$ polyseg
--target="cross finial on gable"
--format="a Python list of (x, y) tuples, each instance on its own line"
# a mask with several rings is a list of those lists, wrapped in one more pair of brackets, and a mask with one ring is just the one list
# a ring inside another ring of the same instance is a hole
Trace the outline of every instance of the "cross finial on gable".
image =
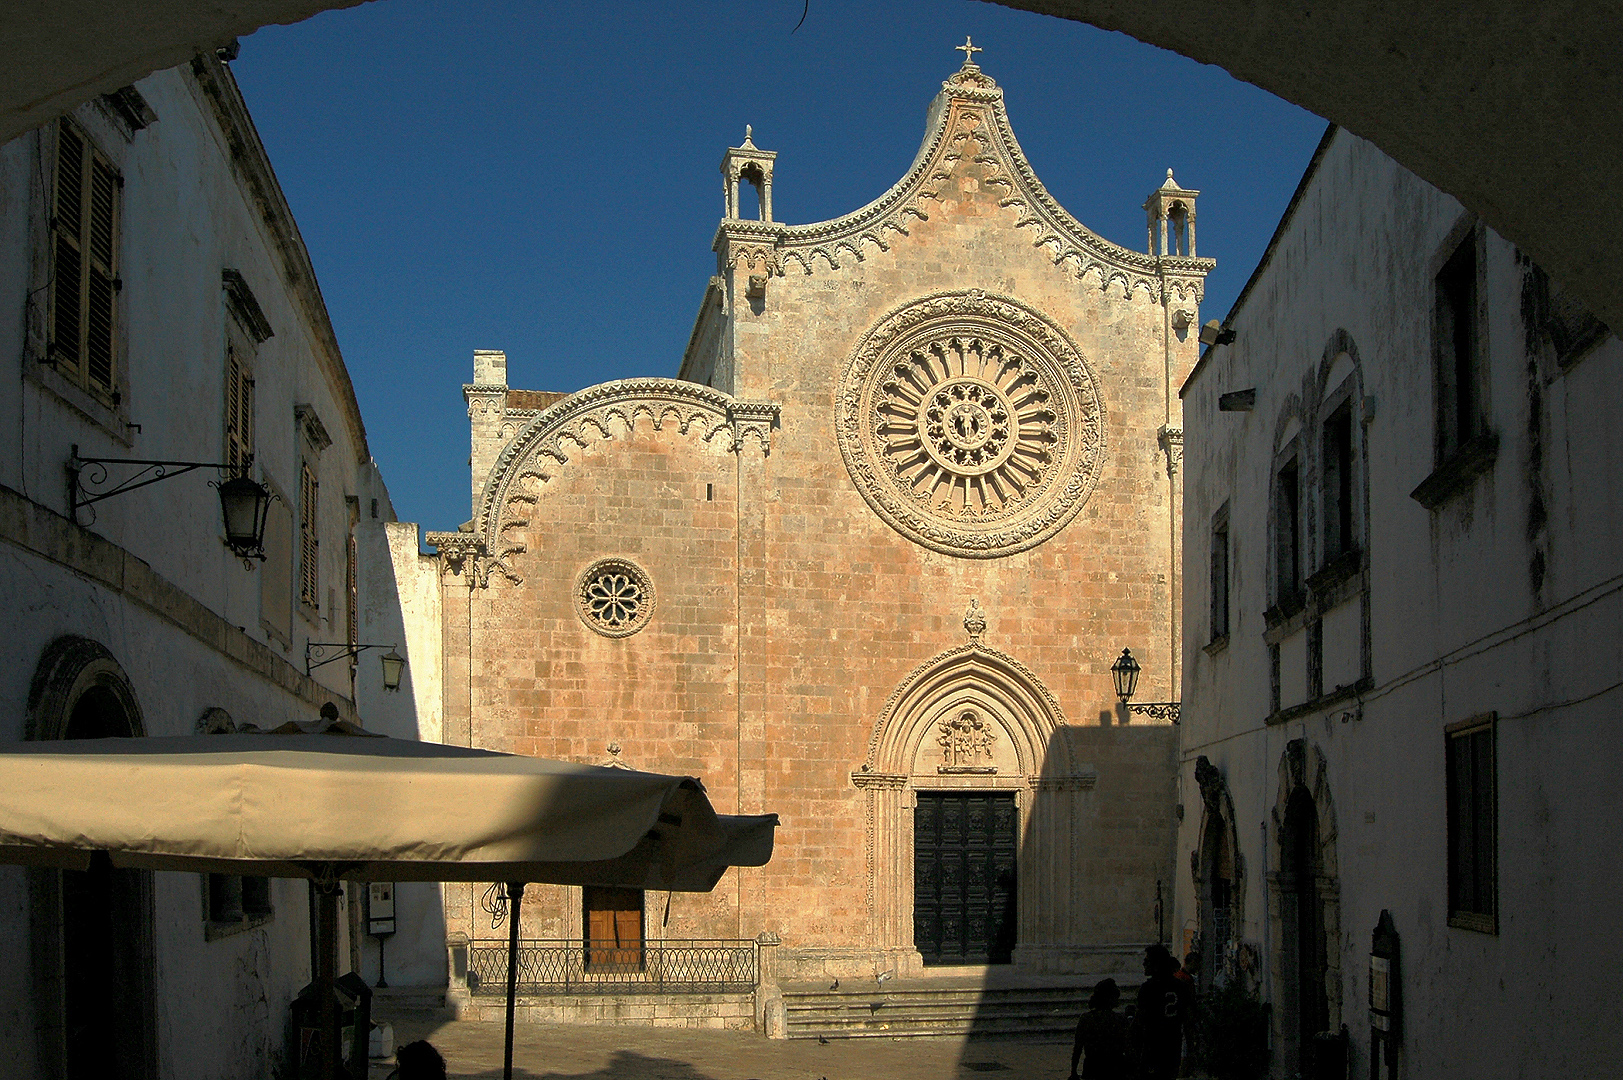
[(974, 54), (985, 50), (983, 48), (973, 46), (972, 41), (970, 36), (966, 35), (966, 41), (964, 45), (955, 47), (956, 51), (964, 51), (966, 58), (964, 62), (965, 67), (976, 66), (974, 60)]

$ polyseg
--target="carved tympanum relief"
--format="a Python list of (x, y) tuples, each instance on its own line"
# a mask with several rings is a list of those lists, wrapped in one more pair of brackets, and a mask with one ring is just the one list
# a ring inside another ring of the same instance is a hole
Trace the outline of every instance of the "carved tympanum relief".
[(972, 290), (931, 295), (890, 313), (863, 338), (847, 367), (836, 398), (837, 435), (847, 468), (870, 507), (897, 530), (932, 550), (972, 557), (994, 557), (1029, 549), (1055, 533), (1075, 515), (1095, 486), (1103, 457), (1103, 411), (1096, 381), (1079, 351), (1058, 325), (1017, 301)]
[(641, 567), (625, 559), (609, 558), (595, 561), (583, 571), (578, 580), (575, 595), (578, 614), (589, 628), (606, 637), (627, 637), (646, 626), (654, 611), (655, 597), (650, 577)]
[(942, 761), (936, 769), (941, 773), (993, 774), (997, 772), (992, 746), (997, 740), (994, 723), (989, 723), (975, 708), (958, 709), (939, 722), (937, 742), (942, 751)]

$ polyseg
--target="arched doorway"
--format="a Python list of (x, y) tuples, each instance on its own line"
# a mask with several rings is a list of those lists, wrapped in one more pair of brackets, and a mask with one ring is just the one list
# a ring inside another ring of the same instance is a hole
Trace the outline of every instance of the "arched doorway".
[(1202, 843), (1202, 879), (1199, 883), (1199, 914), (1201, 957), (1200, 970), (1196, 973), (1203, 989), (1213, 986), (1217, 976), (1226, 971), (1226, 961), (1233, 938), (1235, 886), (1234, 854), (1228, 838), (1229, 825), (1219, 813), (1208, 817)]
[(909, 973), (924, 964), (1021, 963), (1017, 950), (1050, 945), (1061, 919), (1046, 912), (1067, 900), (1068, 869), (1054, 851), (1064, 850), (1069, 836), (1056, 837), (1069, 810), (1047, 805), (1041, 827), (1030, 829), (1041, 784), (1059, 790), (1073, 778), (1069, 760), (1055, 761), (1049, 743), (1065, 718), (1056, 701), (1033, 673), (1011, 657), (981, 644), (973, 630), (971, 642), (921, 664), (898, 686), (875, 724), (866, 759), (850, 774), (854, 785), (866, 793), (866, 836), (873, 962)]
[(1296, 787), (1288, 800), (1281, 840), (1283, 861), (1280, 878), (1284, 937), (1284, 950), (1287, 1069), (1296, 1061), (1295, 1073), (1312, 1076), (1311, 1050), (1315, 1034), (1329, 1029), (1329, 1010), (1325, 987), (1328, 972), (1327, 953), (1318, 883), (1321, 872), (1318, 856), (1319, 817), (1311, 795), (1302, 787)]
[[(151, 872), (115, 869), (105, 854), (97, 853), (85, 871), (33, 871), (30, 882), (36, 997), (39, 1015), (39, 1057), (49, 1075), (70, 1080), (149, 1080), (156, 1075), (152, 886)], [(145, 735), (140, 711), (126, 675), (105, 647), (82, 637), (63, 637), (52, 643), (39, 662), (30, 695), (28, 733), (32, 740), (130, 738)]]
[[(1269, 881), (1270, 919), (1278, 929), (1273, 942), (1271, 961), (1276, 1008), (1274, 1026), (1283, 1076), (1316, 1076), (1314, 1057), (1315, 1035), (1339, 1030), (1341, 1018), (1339, 895), (1334, 808), (1328, 782), (1328, 763), (1318, 748), (1303, 738), (1288, 742), (1280, 764), (1278, 798), (1273, 812), (1275, 853), (1270, 861), (1279, 868)], [(1340, 1051), (1340, 1043), (1326, 1044), (1328, 1050)]]
[(1234, 803), (1219, 769), (1204, 755), (1196, 759), (1195, 775), (1202, 799), (1202, 820), (1199, 847), (1192, 860), (1200, 944), (1200, 969), (1196, 974), (1203, 989), (1207, 989), (1234, 975), (1238, 939), (1237, 928), (1243, 924), (1242, 902), (1244, 873), (1234, 822)]

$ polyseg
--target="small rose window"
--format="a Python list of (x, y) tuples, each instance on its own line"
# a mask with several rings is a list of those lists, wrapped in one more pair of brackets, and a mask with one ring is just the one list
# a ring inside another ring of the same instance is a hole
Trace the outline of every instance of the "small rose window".
[(641, 567), (625, 559), (611, 558), (596, 561), (585, 569), (578, 580), (576, 592), (577, 610), (583, 621), (597, 633), (610, 637), (625, 637), (637, 632), (648, 623), (654, 609), (654, 594), (650, 577)]

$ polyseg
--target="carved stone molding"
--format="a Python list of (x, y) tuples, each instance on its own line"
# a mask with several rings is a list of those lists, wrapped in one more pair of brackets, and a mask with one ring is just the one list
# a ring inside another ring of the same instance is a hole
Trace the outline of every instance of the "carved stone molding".
[(780, 407), (777, 403), (735, 400), (727, 406), (727, 416), (734, 432), (734, 450), (742, 450), (745, 438), (751, 437), (757, 440), (764, 455), (769, 455), (771, 447), (771, 431), (780, 414)]
[(1028, 779), (1029, 787), (1035, 791), (1075, 791), (1092, 790), (1096, 785), (1098, 777), (1096, 772), (1090, 770), (1062, 776), (1035, 776)]
[(484, 486), (474, 530), (494, 556), (492, 565), (502, 569), (506, 557), (524, 551), (523, 544), (502, 539), (503, 530), (526, 528), (541, 488), (558, 466), (568, 463), (571, 449), (612, 437), (617, 429), (625, 431), (646, 420), (657, 430), (672, 422), (680, 433), (695, 435), (707, 442), (720, 436), (733, 451), (742, 451), (747, 437), (753, 437), (765, 455), (770, 449), (770, 432), (780, 409), (776, 403), (740, 401), (721, 391), (683, 380), (650, 378), (613, 381), (587, 388), (552, 404), (529, 420), (502, 449)]
[[(865, 761), (851, 776), (905, 775), (911, 763), (909, 747), (917, 743), (919, 725), (927, 723), (936, 703), (970, 691), (995, 704), (1014, 726), (1015, 749), (1023, 772), (1035, 775), (1049, 750), (1053, 731), (1068, 722), (1058, 702), (1032, 671), (1012, 657), (981, 644), (965, 644), (931, 658), (908, 674), (887, 699), (871, 734)], [(1068, 775), (1072, 770), (1067, 762), (1047, 762), (1048, 766)]]
[(1169, 478), (1175, 478), (1182, 464), (1183, 459), (1184, 433), (1182, 427), (1163, 425), (1157, 432), (1158, 443), (1167, 460), (1166, 468)]
[(441, 562), (441, 575), (464, 576), (469, 588), (486, 588), (492, 571), (498, 572), (511, 584), (522, 584), (522, 578), (513, 569), (509, 561), (510, 557), (525, 550), (522, 544), (506, 543), (494, 558), (480, 535), (461, 532), (426, 532), (425, 544), (437, 549)]
[(1095, 486), (1104, 458), (1104, 409), (1094, 375), (1077, 347), (1053, 321), (1014, 299), (970, 290), (934, 294), (911, 302), (887, 314), (858, 344), (835, 393), (836, 434), (846, 466), (859, 491), (877, 514), (904, 535), (930, 549), (958, 556), (990, 558), (1030, 549), (1062, 529), (1080, 509)]
[(885, 773), (856, 770), (851, 773), (851, 778), (853, 785), (860, 789), (875, 789), (902, 790), (906, 785), (909, 778), (906, 774)]

